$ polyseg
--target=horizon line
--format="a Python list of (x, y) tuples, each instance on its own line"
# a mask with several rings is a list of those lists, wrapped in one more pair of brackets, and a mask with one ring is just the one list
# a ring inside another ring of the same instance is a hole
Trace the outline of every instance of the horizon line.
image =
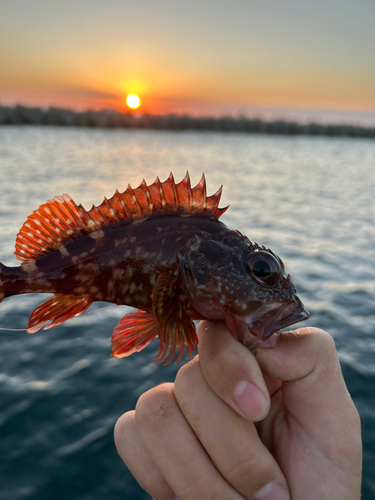
[(314, 135), (375, 138), (375, 126), (356, 125), (348, 123), (320, 123), (311, 121), (307, 123), (302, 123), (294, 120), (282, 119), (266, 120), (259, 117), (248, 117), (244, 115), (198, 116), (183, 114), (168, 113), (163, 115), (159, 114), (141, 113), (137, 110), (124, 112), (109, 108), (105, 108), (101, 110), (86, 110), (82, 111), (51, 106), (45, 108), (38, 106), (26, 106), (18, 104), (13, 106), (4, 106), (0, 104), (0, 125), (28, 125), (74, 127), (103, 128), (150, 129), (177, 131), (226, 132), (257, 133), (291, 135)]

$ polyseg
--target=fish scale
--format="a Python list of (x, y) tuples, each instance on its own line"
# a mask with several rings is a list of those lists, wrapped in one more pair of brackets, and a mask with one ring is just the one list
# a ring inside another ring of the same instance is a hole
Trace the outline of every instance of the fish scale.
[(252, 242), (238, 231), (230, 229), (218, 219), (227, 208), (218, 208), (222, 189), (207, 197), (205, 177), (192, 189), (188, 172), (182, 181), (176, 185), (172, 173), (164, 183), (157, 178), (150, 186), (144, 180), (135, 190), (129, 186), (122, 194), (117, 189), (114, 195), (88, 211), (65, 194), (48, 201), (30, 215), (17, 236), (15, 254), (22, 263), (20, 267), (7, 267), (0, 263), (0, 301), (9, 296), (25, 293), (51, 293), (55, 294), (32, 312), (27, 329), (31, 333), (56, 326), (74, 316), (80, 315), (95, 301), (105, 301), (132, 306), (139, 310), (123, 317), (112, 333), (112, 354), (121, 358), (145, 348), (155, 337), (159, 338), (160, 346), (156, 359), (170, 363), (177, 349), (179, 362), (186, 348), (189, 357), (198, 343), (193, 319), (224, 320), (234, 336), (255, 352), (260, 343), (281, 328), (307, 318), (308, 314), (297, 295), (289, 276), (285, 276), (283, 262), (272, 251)]

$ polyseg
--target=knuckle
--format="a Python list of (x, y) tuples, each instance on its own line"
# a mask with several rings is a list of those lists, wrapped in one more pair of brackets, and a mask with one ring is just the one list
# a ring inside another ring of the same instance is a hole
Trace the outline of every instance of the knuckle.
[(199, 362), (198, 355), (195, 358), (181, 367), (177, 373), (175, 380), (175, 391), (180, 393), (188, 391), (198, 383), (200, 378), (202, 377)]
[(160, 422), (164, 422), (166, 418), (170, 418), (173, 414), (176, 408), (176, 403), (173, 390), (173, 384), (166, 383), (149, 390), (140, 396), (136, 405), (135, 412), (136, 425), (141, 428), (146, 426), (147, 427), (156, 425)]
[(293, 373), (293, 378), (301, 377), (313, 373), (318, 374), (323, 378), (330, 375), (338, 367), (338, 359), (336, 349), (335, 342), (332, 336), (324, 330), (313, 327), (305, 327), (291, 332), (287, 332), (283, 335), (284, 345), (281, 355), (281, 361), (286, 365), (290, 359), (298, 359), (297, 365), (292, 364), (290, 367)]
[(160, 473), (156, 467), (147, 472), (149, 473), (144, 475), (140, 484), (143, 489), (148, 492), (152, 493), (152, 498), (164, 499), (168, 499), (173, 500), (175, 497), (173, 492), (168, 484)]
[(193, 482), (189, 484), (184, 484), (179, 492), (179, 497), (184, 498), (198, 500), (228, 500), (233, 498), (239, 498), (235, 493), (233, 497), (228, 497), (228, 491), (225, 487), (225, 491), (219, 484), (210, 484), (206, 482), (197, 484)]
[(244, 478), (251, 476), (252, 478), (256, 478), (256, 482), (252, 481), (252, 487), (254, 487), (255, 491), (263, 485), (269, 483), (273, 478), (272, 473), (274, 473), (273, 467), (265, 457), (259, 456), (259, 453), (253, 452), (250, 450), (244, 454), (240, 461), (236, 456), (231, 462), (231, 467), (226, 470), (224, 474), (230, 484), (235, 484)]
[(114, 429), (114, 433), (115, 441), (118, 439), (122, 439), (122, 438), (131, 432), (134, 425), (134, 411), (135, 410), (125, 413), (119, 417), (115, 425)]
[(333, 338), (330, 334), (323, 330), (318, 328), (310, 328), (310, 335), (314, 335), (314, 339), (316, 343), (318, 352), (327, 352), (327, 351), (331, 352), (336, 350), (335, 343), (334, 339)]
[(208, 397), (210, 397), (210, 387), (204, 377), (197, 358), (197, 360), (185, 365), (177, 374), (174, 386), (174, 391), (175, 397), (181, 411), (188, 420), (196, 419), (196, 414), (200, 412), (205, 405)]
[(322, 379), (329, 377), (338, 370), (341, 372), (335, 342), (333, 337), (325, 331), (316, 328), (314, 341), (316, 348), (315, 346), (314, 366), (318, 373), (320, 373)]

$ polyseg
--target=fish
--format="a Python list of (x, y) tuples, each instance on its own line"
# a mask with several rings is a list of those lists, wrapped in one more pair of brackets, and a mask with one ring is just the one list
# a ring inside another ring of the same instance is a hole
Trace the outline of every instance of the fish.
[(205, 176), (192, 188), (188, 171), (180, 182), (176, 184), (172, 172), (163, 183), (158, 178), (148, 186), (144, 180), (135, 190), (129, 185), (124, 192), (115, 191), (114, 195), (88, 210), (74, 202), (68, 194), (57, 196), (41, 205), (29, 216), (16, 237), (15, 257), (22, 263), (18, 267), (8, 267), (0, 262), (0, 302), (9, 296), (28, 293), (54, 294), (32, 312), (26, 329), (28, 333), (57, 326), (73, 317), (83, 314), (94, 301), (102, 301), (134, 307), (136, 311), (124, 315), (113, 330), (111, 342), (112, 355), (121, 358), (143, 350), (155, 337), (159, 338), (159, 349), (154, 360), (168, 364), (178, 355), (175, 363), (180, 362), (186, 347), (187, 360), (193, 353), (198, 342), (194, 320), (224, 321), (234, 337), (255, 353), (261, 343), (283, 328), (307, 319), (309, 315), (299, 298), (281, 259), (271, 250), (252, 242), (237, 230), (230, 229), (219, 219), (228, 208), (218, 208), (223, 186), (213, 195), (207, 197)]

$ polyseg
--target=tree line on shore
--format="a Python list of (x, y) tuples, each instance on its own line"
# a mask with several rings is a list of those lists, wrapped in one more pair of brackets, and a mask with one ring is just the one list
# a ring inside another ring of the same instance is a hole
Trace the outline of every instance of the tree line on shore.
[(121, 113), (114, 110), (88, 111), (75, 111), (68, 109), (50, 107), (46, 108), (32, 107), (18, 105), (13, 107), (5, 106), (0, 106), (0, 125), (42, 125), (103, 128), (153, 129), (175, 131), (182, 131), (186, 130), (253, 133), (296, 135), (316, 135), (375, 138), (375, 127), (367, 127), (356, 125), (311, 123), (304, 124), (292, 121), (277, 120), (273, 121), (267, 121), (255, 118), (223, 116), (219, 117), (195, 117), (187, 115), (160, 115)]

